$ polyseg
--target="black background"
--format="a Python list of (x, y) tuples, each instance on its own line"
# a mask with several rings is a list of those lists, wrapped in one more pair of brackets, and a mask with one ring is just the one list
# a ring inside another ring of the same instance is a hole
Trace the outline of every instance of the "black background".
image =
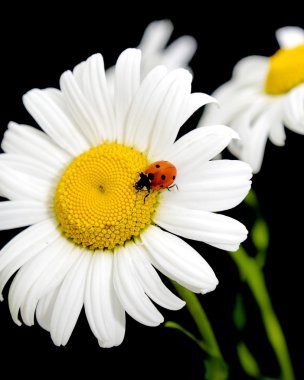
[[(267, 12), (263, 6), (245, 2), (240, 8), (228, 3), (224, 9), (220, 4), (202, 4), (202, 10), (188, 2), (181, 7), (172, 7), (169, 12), (151, 3), (146, 3), (139, 7), (129, 5), (122, 8), (118, 4), (110, 10), (101, 4), (96, 8), (85, 2), (78, 9), (75, 4), (66, 12), (49, 4), (43, 4), (33, 12), (18, 8), (2, 13), (0, 26), (1, 78), (0, 129), (3, 134), (9, 120), (32, 124), (32, 120), (23, 107), (21, 98), (24, 93), (34, 87), (43, 88), (51, 86), (58, 87), (59, 74), (96, 52), (102, 52), (108, 65), (112, 65), (123, 48), (137, 46), (147, 24), (155, 19), (170, 18), (176, 26), (172, 39), (184, 34), (194, 35), (200, 45), (191, 65), (195, 75), (192, 90), (209, 93), (230, 78), (233, 66), (242, 57), (255, 54), (270, 56), (277, 48), (274, 32), (278, 27), (289, 25), (304, 26), (298, 7), (289, 1), (281, 10), (278, 5)], [(149, 376), (160, 379), (173, 378), (204, 379), (203, 354), (195, 344), (179, 332), (162, 327), (148, 328), (128, 318), (126, 336), (122, 345), (114, 349), (100, 349), (82, 313), (68, 346), (60, 349), (54, 346), (48, 334), (38, 326), (30, 327), (18, 327), (11, 321), (6, 300), (0, 305), (0, 329), (1, 367), (22, 375), (51, 374), (59, 377), (63, 374), (90, 376), (94, 373), (102, 378), (114, 378), (121, 376), (139, 379)], [(280, 148), (268, 144), (261, 174), (255, 175), (253, 186), (259, 197), (263, 213), (269, 225), (271, 234), (270, 247), (265, 270), (267, 281), (273, 304), (284, 330), (294, 366), (297, 380), (303, 378), (303, 328), (302, 293), (303, 189), (303, 155), (304, 137), (287, 131), (286, 147)], [(213, 267), (220, 281), (217, 291), (200, 298), (213, 325), (224, 355), (230, 366), (230, 379), (247, 379), (236, 360), (235, 345), (240, 337), (233, 325), (231, 317), (235, 294), (241, 287), (237, 271), (227, 253), (213, 249), (206, 245), (190, 242)], [(257, 358), (265, 375), (278, 377), (278, 368), (271, 349), (265, 338), (259, 314), (246, 288), (242, 287), (248, 314), (248, 326), (243, 336)], [(195, 328), (185, 309), (177, 312), (162, 311), (166, 320), (175, 320), (195, 333)], [(245, 206), (241, 206), (229, 213), (245, 223), (251, 223)], [(0, 233), (1, 247), (15, 234), (14, 230)], [(182, 132), (194, 127), (200, 115), (195, 115)], [(42, 364), (43, 372), (37, 369)]]

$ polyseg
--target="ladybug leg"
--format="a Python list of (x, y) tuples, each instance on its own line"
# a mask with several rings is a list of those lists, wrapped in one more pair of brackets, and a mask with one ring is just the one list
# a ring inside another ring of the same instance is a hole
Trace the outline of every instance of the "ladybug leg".
[(144, 200), (144, 205), (145, 203), (146, 198), (150, 195), (151, 185), (150, 180), (146, 185), (146, 189), (148, 193), (145, 195)]
[(146, 198), (150, 195), (150, 190), (147, 191), (149, 192), (145, 195), (144, 200), (144, 205), (145, 203)]
[(177, 185), (178, 184), (173, 184), (173, 185), (167, 187), (167, 190), (170, 191), (172, 190), (172, 188), (176, 187), (178, 191), (179, 189)]

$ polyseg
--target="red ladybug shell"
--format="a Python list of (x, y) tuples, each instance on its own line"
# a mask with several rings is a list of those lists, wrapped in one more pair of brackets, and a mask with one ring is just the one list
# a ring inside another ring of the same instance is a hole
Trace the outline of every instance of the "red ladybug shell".
[(151, 184), (151, 188), (157, 190), (167, 188), (173, 184), (175, 180), (177, 172), (176, 168), (173, 164), (168, 161), (156, 161), (149, 166), (144, 172), (150, 180)]

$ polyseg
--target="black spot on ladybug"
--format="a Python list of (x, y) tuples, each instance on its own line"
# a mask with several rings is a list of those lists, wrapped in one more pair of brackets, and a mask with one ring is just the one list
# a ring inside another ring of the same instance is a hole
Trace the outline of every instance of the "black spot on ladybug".
[(152, 180), (154, 179), (154, 174), (153, 173), (149, 173), (148, 176), (149, 179)]
[(158, 164), (157, 163), (156, 168), (160, 168), (160, 165)]
[(164, 180), (166, 179), (166, 177), (163, 173), (163, 175), (161, 175), (161, 179)]
[(161, 185), (159, 186), (162, 188), (165, 186)]
[(172, 179), (175, 180), (175, 176), (173, 176)]

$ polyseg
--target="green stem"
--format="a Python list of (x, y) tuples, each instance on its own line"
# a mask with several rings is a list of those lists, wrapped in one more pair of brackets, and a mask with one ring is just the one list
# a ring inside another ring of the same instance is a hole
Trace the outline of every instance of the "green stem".
[(198, 298), (195, 294), (178, 284), (174, 280), (172, 282), (178, 293), (186, 302), (187, 307), (200, 333), (204, 347), (204, 350), (209, 354), (209, 358), (205, 360), (206, 372), (205, 379), (214, 380), (226, 380), (228, 377), (228, 367), (224, 360), (222, 355), (214, 333), (210, 323), (206, 314), (200, 303)]
[(245, 204), (249, 206), (250, 208), (254, 209), (257, 215), (260, 216), (261, 212), (260, 211), (260, 207), (259, 202), (257, 196), (252, 188), (251, 189), (244, 200)]
[(195, 342), (202, 350), (209, 354), (209, 352), (208, 348), (203, 341), (199, 339), (193, 334), (177, 323), (172, 321), (168, 321), (165, 323), (165, 327), (172, 328), (173, 328), (180, 331)]
[(265, 327), (266, 333), (275, 353), (282, 372), (282, 378), (285, 380), (293, 380), (295, 379), (285, 339), (282, 329), (273, 309), (269, 295), (266, 286), (263, 274), (258, 264), (254, 258), (249, 257), (243, 247), (240, 247), (238, 251), (230, 254), (238, 267), (241, 274), (247, 283), (259, 307), (262, 319)]
[(197, 296), (177, 283), (172, 281), (173, 284), (181, 298), (185, 300), (188, 309), (198, 329), (203, 340), (208, 348), (208, 353), (212, 356), (222, 358), (221, 352), (210, 323), (205, 312), (200, 303)]

